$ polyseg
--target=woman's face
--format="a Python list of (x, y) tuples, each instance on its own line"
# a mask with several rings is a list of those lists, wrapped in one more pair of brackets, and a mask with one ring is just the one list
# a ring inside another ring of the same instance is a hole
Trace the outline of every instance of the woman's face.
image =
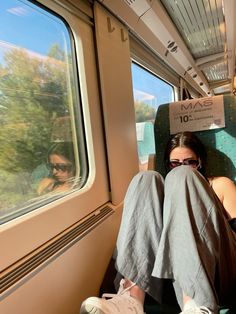
[(52, 172), (52, 174), (56, 181), (60, 182), (64, 182), (68, 180), (69, 178), (73, 177), (72, 163), (66, 158), (63, 156), (55, 154), (51, 154), (49, 158), (49, 165)]
[(174, 168), (183, 164), (185, 165), (189, 165), (194, 168), (198, 169), (200, 165), (200, 161), (196, 154), (190, 149), (185, 147), (176, 147), (171, 151), (169, 159), (169, 165), (170, 169)]

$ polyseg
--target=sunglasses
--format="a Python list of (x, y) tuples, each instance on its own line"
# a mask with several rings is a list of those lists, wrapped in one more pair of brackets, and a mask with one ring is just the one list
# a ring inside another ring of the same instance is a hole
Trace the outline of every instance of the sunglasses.
[(191, 159), (185, 159), (181, 162), (178, 160), (170, 160), (169, 163), (169, 168), (172, 169), (179, 166), (183, 165), (187, 165), (192, 167), (194, 168), (198, 168), (202, 165), (201, 164), (199, 160)]
[(54, 169), (58, 171), (67, 172), (65, 171), (70, 172), (72, 169), (72, 165), (68, 164), (58, 163), (52, 164), (54, 163), (48, 163), (48, 167), (52, 172)]

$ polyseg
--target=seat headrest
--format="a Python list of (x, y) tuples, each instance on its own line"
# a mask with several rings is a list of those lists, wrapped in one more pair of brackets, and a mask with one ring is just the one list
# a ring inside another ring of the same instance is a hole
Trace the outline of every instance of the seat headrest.
[[(227, 176), (236, 182), (236, 105), (236, 100), (234, 96), (228, 95), (223, 97), (224, 101), (225, 123), (225, 128), (200, 131), (194, 132), (206, 147), (208, 157), (207, 172), (207, 176)], [(156, 116), (154, 128), (156, 155), (156, 166), (158, 171), (165, 177), (166, 173), (164, 166), (163, 158), (166, 145), (170, 136), (169, 109), (170, 104), (164, 104), (159, 106)]]

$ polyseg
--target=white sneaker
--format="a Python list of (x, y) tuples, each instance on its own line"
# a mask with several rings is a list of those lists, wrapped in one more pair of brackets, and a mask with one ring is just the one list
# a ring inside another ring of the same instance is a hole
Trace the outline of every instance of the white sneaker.
[[(86, 313), (95, 314), (144, 314), (143, 305), (136, 299), (130, 296), (129, 290), (136, 284), (134, 284), (124, 290), (123, 286), (125, 281), (123, 278), (120, 283), (120, 287), (117, 294), (103, 294), (102, 298), (95, 297), (91, 297), (85, 300), (81, 305), (80, 314), (88, 314)], [(106, 298), (111, 298), (108, 300), (104, 299)]]
[(207, 307), (203, 306), (198, 307), (194, 301), (195, 300), (189, 300), (184, 306), (183, 311), (179, 314), (183, 313), (184, 314), (213, 314)]

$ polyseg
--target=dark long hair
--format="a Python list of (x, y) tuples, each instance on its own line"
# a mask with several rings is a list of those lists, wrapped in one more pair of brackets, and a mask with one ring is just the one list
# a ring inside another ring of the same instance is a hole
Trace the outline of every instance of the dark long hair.
[(190, 132), (183, 132), (175, 135), (170, 138), (167, 144), (164, 155), (164, 160), (165, 166), (167, 173), (170, 169), (169, 168), (169, 157), (172, 150), (178, 147), (183, 147), (191, 149), (201, 161), (201, 168), (198, 169), (201, 174), (205, 177), (206, 177), (206, 168), (207, 156), (205, 148), (201, 141), (198, 138), (194, 133)]

